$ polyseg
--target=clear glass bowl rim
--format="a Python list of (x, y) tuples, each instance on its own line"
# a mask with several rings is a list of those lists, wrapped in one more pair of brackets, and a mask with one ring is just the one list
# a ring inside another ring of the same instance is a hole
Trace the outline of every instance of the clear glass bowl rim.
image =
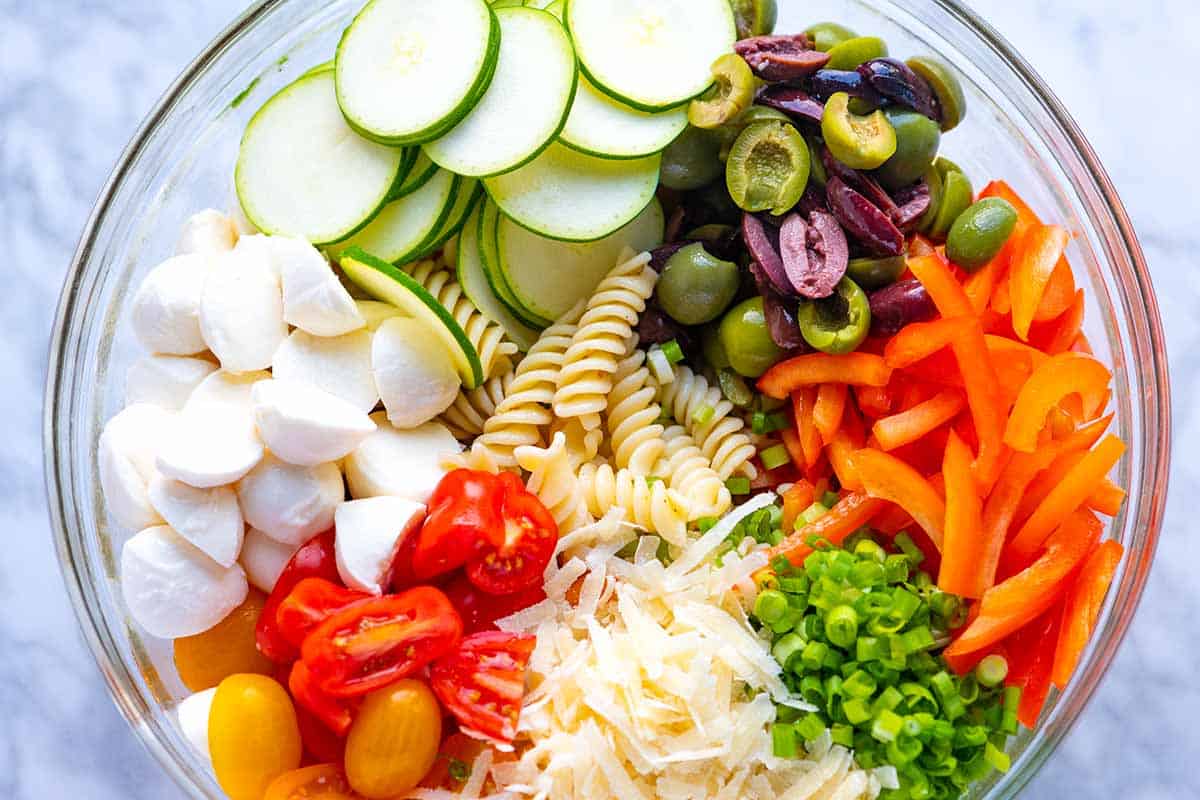
[[(1088, 657), (1063, 699), (1071, 701), (1065, 721), (1034, 741), (1014, 774), (1005, 779), (999, 797), (1014, 797), (1033, 776), (1073, 726), (1102, 679), (1131, 622), (1142, 595), (1161, 530), (1170, 464), (1171, 416), (1169, 377), (1161, 318), (1145, 259), (1126, 211), (1101, 163), (1070, 114), (1034, 70), (998, 32), (957, 0), (927, 0), (976, 39), (978, 43), (998, 56), (1042, 105), (1086, 172), (1087, 187), (1099, 198), (1132, 270), (1114, 263), (1126, 301), (1139, 300), (1144, 311), (1137, 324), (1149, 337), (1150, 363), (1139, 366), (1147, 389), (1154, 394), (1140, 406), (1146, 418), (1147, 439), (1140, 444), (1151, 468), (1143, 474), (1138, 518), (1147, 522), (1141, 548), (1128, 554), (1122, 573), (1124, 603), (1110, 609)], [(227, 26), (188, 66), (160, 98), (128, 144), (96, 201), (66, 275), (52, 334), (44, 399), (43, 432), (46, 481), (52, 531), (64, 580), (80, 629), (109, 687), (111, 696), (147, 749), (183, 790), (197, 797), (204, 796), (190, 773), (156, 737), (131, 696), (120, 655), (100, 633), (108, 623), (97, 604), (89, 596), (90, 577), (77, 549), (79, 530), (64, 500), (62, 471), (69, 468), (59, 448), (62, 432), (58, 413), (64, 366), (70, 363), (69, 323), (80, 299), (81, 281), (100, 228), (118, 187), (127, 176), (151, 133), (174, 108), (182, 93), (245, 29), (289, 0), (260, 0)]]

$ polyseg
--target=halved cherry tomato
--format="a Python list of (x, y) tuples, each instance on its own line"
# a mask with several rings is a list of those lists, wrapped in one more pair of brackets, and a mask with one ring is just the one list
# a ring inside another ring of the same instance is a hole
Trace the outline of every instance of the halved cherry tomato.
[(341, 766), (336, 763), (323, 763), (287, 772), (276, 778), (267, 788), (263, 800), (357, 800), (360, 796), (353, 792)]
[(336, 697), (359, 696), (413, 674), (428, 663), (454, 649), (462, 636), (462, 621), (444, 594), (435, 587), (420, 586), (397, 595), (370, 598), (352, 604), (329, 618), (309, 634), (301, 647), (303, 661), (312, 674), (318, 688)]
[(285, 567), (264, 606), (256, 630), (256, 638), (258, 649), (271, 660), (282, 663), (293, 661), (299, 657), (298, 648), (286, 639), (276, 621), (276, 611), (295, 585), (305, 578), (318, 577), (340, 584), (334, 545), (334, 532), (330, 530), (315, 537), (300, 547)]
[(504, 472), (499, 477), (501, 488), (501, 525), (487, 550), (471, 557), (466, 566), (467, 576), (476, 587), (489, 594), (505, 595), (523, 591), (541, 585), (544, 571), (555, 551), (558, 539), (558, 527), (554, 518), (539, 499), (527, 490), (519, 478), (512, 473)]
[(497, 476), (485, 472), (460, 469), (446, 474), (436, 488), (428, 504), (428, 513), (419, 535), (412, 560), (413, 573), (416, 578), (424, 580), (462, 566), (491, 540), (501, 538), (504, 527), (500, 514), (502, 486)]
[(443, 588), (445, 593), (463, 620), (463, 633), (467, 635), (482, 631), (495, 629), (495, 621), (501, 619), (544, 600), (547, 596), (541, 584), (513, 594), (497, 596), (486, 593), (477, 588), (466, 576), (460, 574)]
[(293, 698), (296, 702), (297, 721), (305, 756), (301, 763), (306, 765), (329, 763), (341, 763), (344, 757), (345, 740), (327, 726), (323, 721)]
[(288, 680), (288, 687), (297, 705), (307, 711), (326, 728), (339, 737), (345, 736), (353, 720), (353, 704), (346, 699), (332, 696), (325, 692), (316, 684), (312, 672), (303, 661), (298, 661), (293, 664)]
[(322, 578), (305, 578), (296, 584), (278, 607), (276, 614), (276, 622), (283, 637), (296, 648), (300, 648), (304, 639), (309, 633), (333, 614), (358, 601), (373, 597), (368, 593), (348, 589)]
[(465, 734), (507, 746), (515, 739), (522, 700), (525, 692), (525, 672), (535, 645), (534, 637), (498, 632), (480, 632), (465, 638), (456, 651), (435, 662), (430, 670), (430, 685), (445, 709), (453, 715)]
[(386, 580), (387, 593), (394, 594), (421, 584), (421, 580), (416, 577), (413, 567), (413, 559), (420, 534), (406, 536), (400, 545), (390, 565)]

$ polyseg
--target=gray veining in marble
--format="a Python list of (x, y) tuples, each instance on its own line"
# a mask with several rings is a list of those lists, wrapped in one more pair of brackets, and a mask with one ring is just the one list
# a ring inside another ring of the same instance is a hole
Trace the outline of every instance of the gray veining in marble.
[[(49, 330), (60, 282), (93, 199), (135, 126), (180, 69), (244, 4), (235, 0), (0, 0), (0, 234), (9, 289), (0, 293), (3, 343), (0, 347), (0, 411), (6, 438), (0, 452), (0, 505), (6, 518), (0, 562), (0, 796), (9, 800), (155, 800), (179, 796), (136, 741), (113, 706), (93, 662), (82, 644), (62, 586), (50, 541), (41, 475), (40, 407)], [(1194, 189), (1197, 113), (1191, 79), (1200, 31), (1200, 7), (1195, 0), (975, 0), (971, 4), (1017, 47), (1048, 80), (1088, 134), (1129, 207), (1151, 265), (1166, 323), (1175, 395), (1176, 459), (1168, 517), (1156, 566), (1137, 619), (1107, 678), (1074, 731), (1026, 792), (1027, 798), (1123, 798), (1153, 800), (1199, 796), (1200, 696), (1196, 678), (1200, 654), (1200, 594), (1196, 577), (1200, 548), (1186, 508), (1200, 492), (1200, 408), (1192, 401), (1200, 392), (1200, 195)]]

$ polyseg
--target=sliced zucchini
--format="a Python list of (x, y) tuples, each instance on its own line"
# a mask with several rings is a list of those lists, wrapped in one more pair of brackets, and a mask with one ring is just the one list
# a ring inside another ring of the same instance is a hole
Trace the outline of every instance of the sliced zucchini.
[(458, 280), (468, 298), (485, 316), (499, 324), (522, 352), (526, 352), (538, 338), (540, 332), (525, 325), (511, 313), (497, 298), (493, 292), (483, 267), (479, 245), (479, 221), (483, 211), (477, 207), (459, 233), (458, 252), (456, 267)]
[(438, 172), (439, 168), (419, 147), (406, 148), (406, 152), (415, 152), (415, 157), (404, 178), (394, 191), (391, 199), (398, 199), (414, 192), (422, 187)]
[(446, 345), (465, 388), (473, 389), (483, 382), (483, 369), (478, 355), (466, 334), (450, 312), (420, 284), (398, 268), (354, 246), (342, 254), (339, 262), (343, 271), (352, 282), (378, 300), (392, 304), (403, 311), (409, 316), (426, 324), (429, 332)]
[(644, 112), (622, 104), (596, 89), (585, 77), (581, 78), (566, 125), (560, 135), (560, 141), (572, 148), (602, 158), (639, 158), (663, 151), (688, 125), (686, 106), (655, 114)]
[(461, 178), (444, 170), (440, 170), (424, 187), (412, 194), (388, 204), (370, 224), (355, 235), (333, 247), (334, 252), (341, 253), (356, 247), (394, 263), (405, 263), (418, 254), (425, 243), (431, 239), (447, 219), (456, 201)]
[(494, 14), (484, 0), (371, 0), (343, 33), (336, 55), (337, 100), (349, 124), (366, 137), (388, 144), (415, 144), (440, 137), (465, 117), (483, 95), (495, 71), (501, 30)]
[(507, 172), (532, 159), (554, 139), (563, 127), (575, 93), (578, 72), (570, 39), (557, 19), (542, 10), (517, 6), (496, 10), (502, 32), (500, 52), (495, 75), (486, 93), (472, 111), (446, 135), (423, 146), (434, 163), (462, 175), (485, 176)]
[(426, 257), (441, 248), (458, 233), (478, 203), (477, 202), (483, 193), (482, 187), (478, 180), (471, 178), (461, 178), (454, 204), (446, 218), (436, 231), (419, 247), (418, 252), (409, 260), (418, 260)]
[(728, 0), (639, 0), (635, 2), (615, 3), (610, 0), (569, 0), (565, 19), (583, 70), (596, 87), (623, 103), (645, 111), (662, 111), (681, 104), (703, 93), (712, 84), (711, 65), (720, 56), (730, 52), (737, 37), (734, 17)]
[(536, 315), (520, 304), (505, 280), (501, 270), (497, 237), (498, 224), (502, 216), (497, 205), (486, 198), (478, 223), (478, 243), (480, 258), (486, 278), (493, 293), (512, 314), (526, 325), (535, 328), (544, 328), (552, 324), (552, 320)]
[(235, 173), (235, 184), (240, 204), (248, 219), (263, 233), (293, 236), (319, 245), (344, 238), (368, 224), (381, 209), (401, 175), (405, 152), (360, 138), (347, 125), (338, 108), (334, 94), (334, 74), (328, 70), (304, 75), (268, 100), (251, 119), (241, 141)]
[(304, 77), (326, 71), (333, 70), (335, 66), (335, 62), (332, 59), (313, 66), (300, 75), (300, 77)]
[(557, 319), (581, 299), (590, 296), (598, 284), (615, 265), (623, 248), (629, 247), (637, 251), (649, 250), (661, 244), (664, 231), (664, 213), (656, 197), (634, 220), (610, 236), (595, 242), (581, 243), (562, 242), (537, 236), (506, 218), (500, 218), (498, 230), (498, 252), (501, 271), (518, 302), (532, 311), (549, 319)]
[(504, 214), (518, 223), (543, 236), (570, 241), (593, 241), (609, 235), (636, 217), (648, 204), (657, 187), (661, 155), (625, 160), (601, 159), (555, 143), (530, 163), (510, 173), (485, 179), (485, 188)]

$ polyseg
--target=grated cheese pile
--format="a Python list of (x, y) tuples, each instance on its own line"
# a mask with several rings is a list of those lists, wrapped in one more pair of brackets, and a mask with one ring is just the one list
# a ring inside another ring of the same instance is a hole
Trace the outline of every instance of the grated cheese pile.
[[(659, 539), (646, 535), (639, 541), (632, 564), (613, 555), (637, 534), (614, 515), (563, 539), (564, 566), (551, 568), (546, 585), (548, 599), (499, 623), (503, 629), (537, 634), (537, 645), (530, 663), (531, 686), (522, 715), (520, 758), (491, 766), (492, 778), (509, 793), (548, 799), (693, 800), (853, 800), (876, 797), (881, 787), (877, 775), (857, 768), (849, 751), (825, 741), (813, 744), (808, 759), (775, 759), (768, 729), (775, 716), (773, 699), (812, 709), (788, 697), (776, 662), (750, 625), (734, 587), (753, 595), (752, 573), (766, 562), (762, 554), (728, 554), (720, 567), (709, 558), (733, 526), (736, 511), (691, 545), (668, 567), (655, 559)], [(582, 577), (576, 606), (568, 602), (568, 591)]]

